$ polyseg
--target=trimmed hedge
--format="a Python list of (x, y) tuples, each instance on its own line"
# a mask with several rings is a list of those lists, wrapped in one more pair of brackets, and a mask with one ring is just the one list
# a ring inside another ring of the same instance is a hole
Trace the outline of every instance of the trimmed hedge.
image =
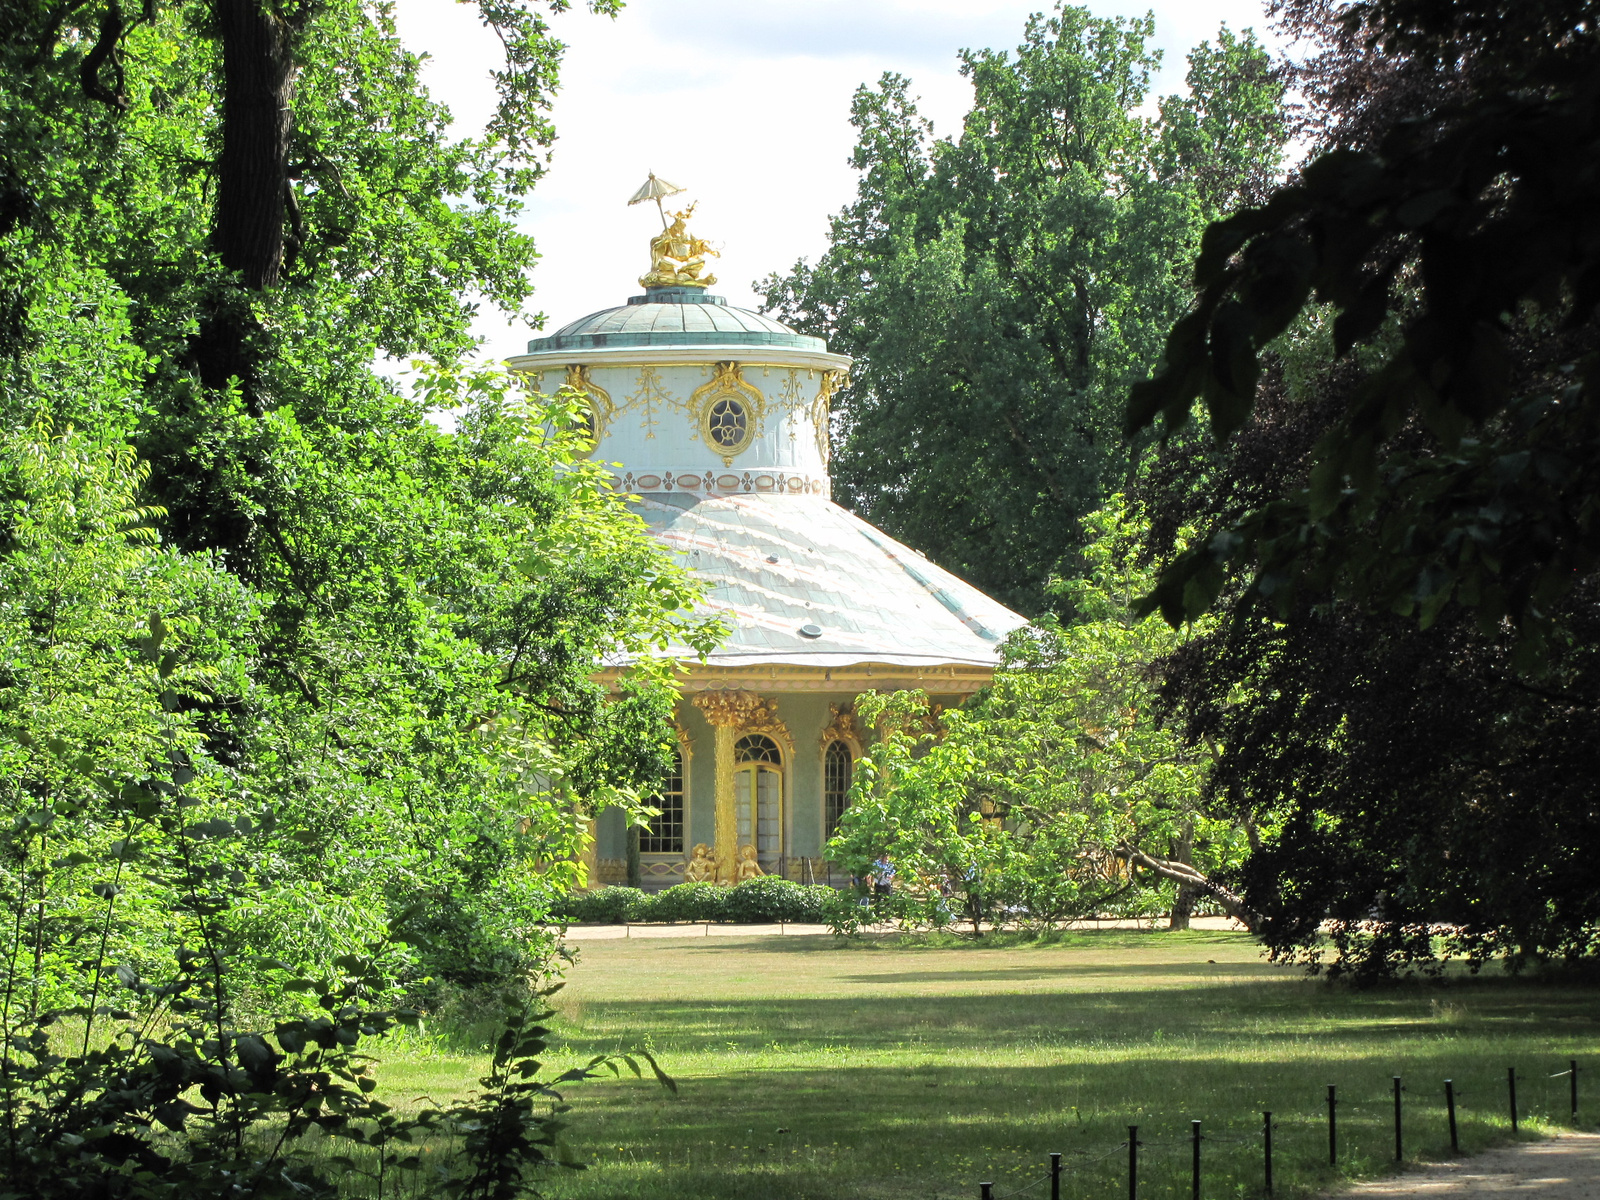
[(614, 923), (660, 921), (751, 923), (788, 922), (830, 924), (842, 905), (856, 901), (825, 885), (804, 885), (770, 875), (731, 886), (700, 882), (676, 885), (654, 895), (631, 887), (610, 886), (592, 891), (571, 893), (555, 904), (551, 916), (571, 922)]

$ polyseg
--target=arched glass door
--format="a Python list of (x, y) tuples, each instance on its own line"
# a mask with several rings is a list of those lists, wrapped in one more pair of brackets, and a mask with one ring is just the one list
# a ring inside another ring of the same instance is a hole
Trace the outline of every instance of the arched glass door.
[(735, 745), (735, 790), (739, 855), (743, 861), (745, 846), (755, 846), (756, 860), (764, 874), (781, 874), (783, 867), (783, 785), (781, 752), (775, 742), (762, 735), (745, 735)]

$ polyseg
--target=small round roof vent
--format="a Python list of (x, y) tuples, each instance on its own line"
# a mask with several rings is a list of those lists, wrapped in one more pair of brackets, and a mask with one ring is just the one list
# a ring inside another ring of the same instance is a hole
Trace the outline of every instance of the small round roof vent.
[(800, 626), (797, 631), (800, 636), (810, 639), (816, 639), (821, 637), (823, 632), (820, 626), (813, 623), (807, 623)]

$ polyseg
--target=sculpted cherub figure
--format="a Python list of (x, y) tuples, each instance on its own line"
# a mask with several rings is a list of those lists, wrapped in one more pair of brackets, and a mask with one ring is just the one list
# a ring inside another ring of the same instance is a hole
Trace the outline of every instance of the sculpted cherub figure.
[(704, 843), (699, 843), (693, 847), (690, 860), (685, 868), (684, 877), (686, 882), (709, 882), (713, 880), (715, 872), (714, 864), (710, 856), (708, 846)]
[(737, 882), (764, 876), (764, 873), (758, 862), (756, 848), (752, 845), (744, 845), (740, 851), (740, 859), (737, 865)]

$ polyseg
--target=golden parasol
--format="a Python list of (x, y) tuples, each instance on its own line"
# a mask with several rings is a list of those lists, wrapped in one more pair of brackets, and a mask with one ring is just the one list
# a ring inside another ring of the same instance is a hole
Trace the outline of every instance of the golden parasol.
[(686, 189), (656, 176), (651, 172), (647, 180), (635, 193), (628, 202), (629, 206), (649, 200), (654, 200), (658, 206), (658, 211), (662, 218), (664, 230), (668, 225), (665, 218), (664, 209), (661, 202), (666, 197), (681, 193)]

